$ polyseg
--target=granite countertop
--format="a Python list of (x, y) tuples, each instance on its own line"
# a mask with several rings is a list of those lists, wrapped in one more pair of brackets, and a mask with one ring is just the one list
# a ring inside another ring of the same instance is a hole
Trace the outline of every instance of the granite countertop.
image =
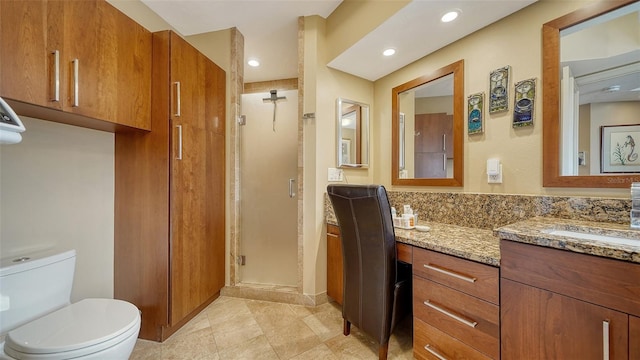
[(430, 230), (426, 232), (415, 230), (407, 230), (399, 228), (395, 228), (396, 240), (399, 242), (447, 254), (497, 267), (500, 265), (500, 256), (499, 239), (493, 235), (491, 230), (464, 227), (447, 224), (420, 221), (418, 225), (425, 225), (430, 227)]
[[(497, 238), (524, 243), (587, 254), (633, 262), (640, 263), (640, 231), (630, 229), (628, 225), (600, 222), (561, 219), (546, 217), (538, 217), (500, 227), (492, 231)], [(550, 234), (549, 230), (560, 230), (571, 231), (589, 234), (614, 236), (628, 240), (632, 244), (619, 244), (602, 241)]]

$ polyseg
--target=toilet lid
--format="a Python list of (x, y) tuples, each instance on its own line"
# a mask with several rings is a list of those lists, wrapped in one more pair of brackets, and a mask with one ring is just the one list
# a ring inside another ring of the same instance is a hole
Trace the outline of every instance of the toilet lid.
[(74, 356), (78, 356), (78, 350), (87, 348), (87, 352), (95, 352), (114, 345), (120, 341), (109, 341), (125, 333), (133, 327), (139, 327), (140, 321), (140, 315), (138, 309), (132, 304), (124, 301), (112, 299), (84, 299), (35, 320), (9, 332), (5, 340), (5, 351), (20, 354), (54, 354), (74, 352)]

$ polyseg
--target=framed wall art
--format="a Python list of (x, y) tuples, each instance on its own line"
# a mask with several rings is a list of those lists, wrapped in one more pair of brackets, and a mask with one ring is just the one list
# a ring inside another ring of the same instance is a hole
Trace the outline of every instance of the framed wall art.
[(529, 126), (533, 125), (535, 104), (536, 83), (536, 79), (534, 78), (517, 82), (514, 87), (514, 102), (513, 123), (513, 127)]
[(490, 73), (489, 105), (489, 112), (491, 114), (508, 110), (509, 80), (511, 68), (510, 66), (506, 66), (495, 70)]
[(484, 92), (473, 94), (468, 96), (468, 135), (483, 133), (484, 131)]
[(640, 125), (635, 124), (631, 125), (601, 126), (601, 173), (635, 173), (640, 172), (640, 161), (635, 141), (640, 140)]

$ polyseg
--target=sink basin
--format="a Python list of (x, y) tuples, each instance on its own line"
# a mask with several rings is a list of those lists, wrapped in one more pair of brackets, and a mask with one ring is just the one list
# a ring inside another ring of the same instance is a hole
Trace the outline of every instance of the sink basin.
[(607, 235), (595, 234), (575, 231), (567, 230), (552, 229), (544, 230), (545, 233), (552, 235), (568, 237), (576, 238), (586, 240), (590, 240), (623, 245), (640, 246), (640, 239), (633, 239), (622, 237)]

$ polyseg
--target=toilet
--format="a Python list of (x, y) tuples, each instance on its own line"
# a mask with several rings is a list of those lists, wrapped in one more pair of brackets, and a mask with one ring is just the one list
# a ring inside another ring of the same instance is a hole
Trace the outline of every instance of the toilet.
[(0, 336), (5, 339), (1, 343), (0, 359), (128, 359), (135, 345), (140, 327), (140, 311), (132, 304), (123, 300), (88, 298), (71, 304), (70, 299), (76, 256), (75, 249), (63, 252), (47, 251), (27, 254), (14, 258), (0, 260)]

